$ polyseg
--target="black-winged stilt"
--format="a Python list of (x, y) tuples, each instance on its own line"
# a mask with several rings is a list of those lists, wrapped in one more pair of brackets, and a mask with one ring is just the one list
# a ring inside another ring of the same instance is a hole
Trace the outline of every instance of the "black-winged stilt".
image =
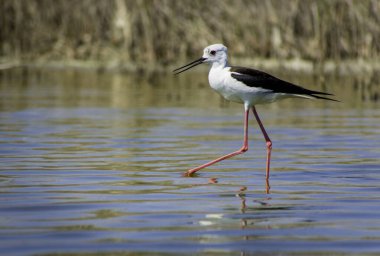
[(221, 44), (214, 44), (205, 48), (202, 57), (186, 65), (174, 70), (175, 74), (181, 73), (202, 63), (209, 63), (211, 66), (208, 77), (210, 86), (227, 100), (244, 104), (245, 113), (244, 122), (244, 138), (242, 147), (238, 150), (197, 167), (187, 171), (186, 175), (191, 175), (204, 168), (223, 160), (248, 151), (248, 122), (249, 110), (251, 109), (258, 123), (266, 141), (267, 151), (266, 171), (267, 191), (269, 191), (268, 185), (270, 166), (272, 143), (257, 113), (255, 106), (258, 104), (270, 103), (280, 99), (295, 97), (314, 99), (335, 100), (324, 96), (333, 95), (328, 93), (310, 90), (304, 88), (277, 78), (264, 72), (257, 70), (244, 67), (230, 66), (227, 61), (227, 47)]

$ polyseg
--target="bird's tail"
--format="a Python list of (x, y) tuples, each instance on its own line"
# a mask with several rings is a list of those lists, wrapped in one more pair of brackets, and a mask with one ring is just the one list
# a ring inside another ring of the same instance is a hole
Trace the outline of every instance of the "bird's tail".
[[(333, 99), (329, 97), (324, 97), (327, 96), (334, 96), (333, 94), (317, 91), (309, 91), (309, 93), (308, 94), (314, 98), (317, 99), (329, 100), (331, 101), (340, 102), (339, 100)], [(324, 96), (321, 96), (322, 95)]]
[[(305, 92), (297, 94), (293, 94), (293, 96), (310, 99), (320, 99), (332, 101), (339, 102), (341, 101), (332, 98), (326, 97), (325, 96), (335, 96), (332, 94), (323, 92), (307, 90), (307, 92)], [(324, 96), (320, 96), (323, 95), (325, 95)]]
[[(316, 99), (320, 99), (332, 101), (339, 102), (341, 101), (334, 99), (318, 95), (313, 94), (309, 95)], [(334, 96), (333, 94), (325, 93), (319, 93), (317, 94), (327, 95)]]
[(309, 96), (311, 97), (309, 98), (316, 99), (328, 100), (331, 101), (339, 102), (341, 101), (328, 97), (329, 96), (335, 97), (334, 96), (333, 94), (324, 92), (311, 90), (308, 90), (303, 93), (303, 94)]

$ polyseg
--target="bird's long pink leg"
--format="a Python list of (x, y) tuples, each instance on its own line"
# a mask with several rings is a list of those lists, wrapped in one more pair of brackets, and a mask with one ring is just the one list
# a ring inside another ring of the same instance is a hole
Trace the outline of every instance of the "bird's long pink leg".
[(198, 167), (191, 169), (186, 172), (186, 175), (189, 176), (202, 169), (209, 166), (226, 159), (245, 152), (248, 150), (248, 123), (249, 109), (248, 107), (245, 111), (244, 124), (244, 138), (243, 145), (240, 149), (236, 151), (218, 158), (214, 160), (204, 164)]
[(267, 149), (267, 156), (266, 167), (266, 171), (267, 189), (268, 189), (270, 170), (270, 163), (272, 146), (272, 142), (269, 137), (256, 111), (255, 107), (252, 107), (252, 110), (255, 117), (258, 123), (266, 141)]

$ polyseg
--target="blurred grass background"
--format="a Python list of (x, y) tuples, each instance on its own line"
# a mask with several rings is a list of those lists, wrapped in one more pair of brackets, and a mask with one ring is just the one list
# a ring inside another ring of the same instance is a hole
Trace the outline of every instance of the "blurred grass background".
[(380, 56), (380, 0), (291, 0), (287, 1), (279, 0), (180, 0), (81, 0), (0, 0), (0, 56), (2, 64), (16, 60), (21, 63), (60, 61), (64, 63), (70, 61), (92, 61), (98, 63), (127, 63), (132, 66), (172, 66), (198, 57), (205, 46), (220, 42), (226, 44), (236, 58), (274, 59), (279, 60), (300, 59), (315, 63), (320, 63), (328, 60), (336, 62), (354, 60), (377, 61)]

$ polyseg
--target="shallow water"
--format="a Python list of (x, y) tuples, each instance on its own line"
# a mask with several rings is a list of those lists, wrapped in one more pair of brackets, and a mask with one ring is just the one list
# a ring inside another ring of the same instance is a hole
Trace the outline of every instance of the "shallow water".
[(271, 188), (270, 194), (265, 194), (265, 143), (256, 123), (250, 118), (250, 150), (246, 153), (203, 170), (195, 177), (182, 177), (184, 171), (240, 147), (242, 138), (242, 109), (240, 105), (227, 103), (208, 88), (206, 74), (201, 71), (174, 78), (169, 74), (155, 74), (148, 76), (87, 71), (69, 71), (22, 69), (0, 72), (0, 87), (0, 250), (2, 255), (28, 255), (104, 253), (142, 252), (149, 253), (200, 253), (216, 255), (289, 254), (311, 255), (340, 254), (380, 254), (380, 104), (377, 100), (379, 81), (372, 81), (367, 85), (350, 78), (329, 78), (323, 82), (303, 77), (281, 76), (294, 82), (315, 85), (312, 89), (327, 90), (335, 94), (342, 103), (294, 99), (256, 107), (273, 142), (272, 169), (270, 182)]

